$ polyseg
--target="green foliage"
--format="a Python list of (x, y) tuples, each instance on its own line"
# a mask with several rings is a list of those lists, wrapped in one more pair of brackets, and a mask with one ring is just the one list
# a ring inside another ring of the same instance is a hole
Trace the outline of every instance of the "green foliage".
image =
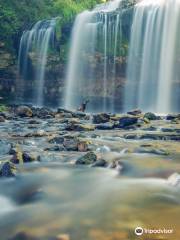
[[(33, 24), (39, 20), (51, 18), (60, 16), (61, 20), (58, 26), (65, 24), (73, 18), (76, 14), (85, 9), (91, 8), (98, 3), (102, 2), (102, 0), (0, 0), (0, 41), (5, 43), (7, 48), (12, 50), (17, 38), (21, 35), (24, 30), (30, 28)], [(61, 31), (57, 31), (57, 38), (59, 39), (61, 35)]]
[(59, 14), (63, 17), (63, 21), (65, 22), (70, 20), (78, 13), (86, 9), (90, 9), (94, 7), (97, 3), (101, 3), (104, 1), (100, 0), (65, 0), (67, 1), (61, 0), (55, 0), (54, 3), (54, 11), (57, 15)]
[(4, 112), (7, 111), (7, 107), (4, 105), (0, 105), (0, 112)]

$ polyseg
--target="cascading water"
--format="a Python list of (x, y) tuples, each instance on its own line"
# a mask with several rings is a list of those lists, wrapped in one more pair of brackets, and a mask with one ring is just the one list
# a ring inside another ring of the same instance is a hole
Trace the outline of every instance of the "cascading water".
[[(28, 81), (29, 78), (33, 79), (33, 94), (29, 97), (28, 101), (38, 106), (42, 106), (44, 101), (43, 96), (45, 69), (47, 61), (48, 49), (50, 45), (53, 42), (55, 29), (56, 19), (51, 19), (53, 20), (48, 20), (40, 21), (35, 24), (32, 29), (24, 32), (21, 38), (19, 52), (19, 72), (21, 77), (21, 81), (17, 83), (19, 91), (21, 96), (21, 101), (27, 101), (26, 94), (26, 88), (28, 88), (28, 84), (32, 81)], [(35, 62), (35, 66), (32, 67), (32, 59), (30, 58), (34, 58)], [(31, 71), (33, 67), (35, 69), (33, 77)]]
[[(97, 6), (93, 11), (86, 11), (78, 15), (73, 26), (72, 36), (67, 73), (66, 82), (65, 103), (65, 107), (69, 109), (76, 109), (83, 100), (90, 99), (88, 111), (114, 111), (114, 105), (115, 101), (114, 98), (116, 74), (116, 59), (121, 47), (121, 12), (120, 8), (122, 0), (116, 0)], [(98, 65), (101, 65), (100, 69), (96, 69)]]
[(180, 34), (180, 30), (179, 26), (180, 20), (180, 0), (141, 0), (135, 7), (134, 17), (133, 21), (129, 54), (127, 76), (127, 81), (125, 89), (125, 111), (135, 108), (139, 108), (145, 111), (152, 111), (162, 113), (175, 112), (180, 110), (178, 104), (180, 101), (178, 98), (180, 95), (180, 70), (179, 66), (180, 62), (180, 44), (179, 40)]

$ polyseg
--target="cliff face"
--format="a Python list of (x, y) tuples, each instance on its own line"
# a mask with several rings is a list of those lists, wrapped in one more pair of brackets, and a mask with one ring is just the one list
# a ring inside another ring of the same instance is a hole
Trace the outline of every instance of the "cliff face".
[(5, 100), (12, 99), (13, 99), (15, 91), (15, 86), (17, 70), (16, 57), (14, 54), (6, 49), (5, 44), (4, 42), (0, 42), (0, 96), (4, 98)]

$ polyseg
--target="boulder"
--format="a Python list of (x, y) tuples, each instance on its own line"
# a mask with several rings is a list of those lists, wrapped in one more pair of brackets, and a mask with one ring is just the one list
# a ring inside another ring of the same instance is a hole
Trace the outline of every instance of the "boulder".
[(70, 125), (69, 123), (66, 127), (66, 130), (71, 131), (94, 131), (95, 130), (95, 126), (91, 124), (76, 124), (71, 123)]
[(17, 108), (16, 113), (18, 116), (23, 117), (32, 117), (33, 115), (33, 113), (30, 107), (25, 106), (21, 106)]
[(112, 130), (114, 128), (114, 124), (107, 122), (108, 123), (104, 123), (96, 125), (96, 129), (103, 130)]
[(138, 118), (136, 117), (130, 116), (126, 115), (128, 116), (124, 116), (119, 119), (119, 123), (117, 127), (121, 128), (125, 128), (131, 126), (135, 124), (137, 124), (138, 120)]
[(97, 157), (95, 153), (91, 151), (92, 152), (89, 152), (83, 156), (78, 159), (77, 161), (76, 159), (76, 164), (79, 165), (89, 165), (95, 163), (97, 161)]
[(13, 164), (9, 162), (6, 162), (2, 164), (2, 167), (0, 164), (0, 177), (14, 177), (15, 175), (14, 170), (15, 172), (15, 168)]
[(94, 115), (93, 118), (93, 123), (96, 124), (104, 123), (109, 122), (110, 118), (110, 115), (106, 113), (99, 113), (101, 114)]
[(101, 159), (97, 160), (92, 166), (93, 167), (106, 167), (108, 165), (106, 161), (107, 160)]
[(2, 116), (0, 116), (0, 123), (5, 122), (5, 118)]
[(144, 118), (148, 119), (149, 120), (158, 120), (159, 119), (154, 113), (148, 112), (144, 114)]
[(170, 114), (166, 116), (166, 120), (171, 120), (180, 119), (180, 114)]
[(70, 136), (65, 136), (64, 138), (63, 145), (67, 151), (78, 151), (78, 144), (79, 142), (77, 137), (72, 136), (68, 135)]
[(13, 155), (12, 159), (11, 157), (11, 162), (15, 164), (24, 163), (32, 162), (36, 160), (36, 158), (28, 153), (26, 152), (22, 152), (18, 150), (14, 150), (15, 152)]
[(128, 112), (126, 113), (134, 116), (142, 114), (142, 111), (140, 109), (136, 109)]

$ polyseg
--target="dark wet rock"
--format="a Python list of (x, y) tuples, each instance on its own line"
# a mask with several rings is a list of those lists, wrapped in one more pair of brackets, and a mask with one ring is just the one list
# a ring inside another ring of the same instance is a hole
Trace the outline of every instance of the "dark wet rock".
[(95, 163), (97, 161), (97, 157), (95, 153), (91, 151), (92, 152), (89, 152), (83, 156), (79, 158), (76, 162), (77, 165), (89, 165)]
[(180, 121), (180, 114), (170, 114), (166, 116), (166, 120), (172, 120), (179, 119)]
[(136, 148), (135, 151), (137, 153), (142, 153), (151, 154), (162, 155), (166, 155), (164, 156), (169, 155), (169, 152), (163, 149), (160, 149), (149, 147), (144, 148), (142, 147), (140, 148)]
[(144, 114), (144, 118), (147, 118), (149, 120), (158, 120), (159, 119), (154, 113), (148, 112)]
[(74, 112), (72, 113), (73, 117), (79, 118), (83, 118), (87, 116), (86, 115), (84, 112), (82, 112), (76, 111), (78, 112)]
[(96, 125), (96, 129), (103, 130), (110, 130), (114, 128), (114, 124), (107, 122), (109, 123), (104, 123)]
[(16, 150), (15, 149), (15, 154), (13, 156), (11, 160), (11, 162), (15, 164), (24, 163), (32, 162), (38, 160), (33, 156), (32, 156), (28, 153), (27, 152), (23, 152)]
[(141, 130), (148, 131), (157, 131), (157, 128), (153, 126), (151, 126), (149, 127), (144, 128)]
[(64, 140), (64, 137), (62, 136), (56, 136), (52, 138), (49, 140), (49, 143), (62, 144), (63, 144)]
[(21, 106), (17, 108), (16, 113), (18, 116), (23, 117), (32, 117), (33, 115), (33, 113), (30, 107), (25, 106)]
[(124, 116), (119, 119), (119, 123), (117, 127), (121, 128), (125, 128), (131, 126), (135, 124), (137, 124), (138, 120), (138, 118), (137, 117), (129, 116)]
[(39, 240), (39, 238), (34, 237), (24, 232), (19, 232), (21, 233), (18, 233), (14, 236), (9, 239), (10, 240)]
[(64, 138), (63, 145), (67, 151), (78, 151), (78, 145), (79, 141), (77, 137), (72, 136), (68, 135), (70, 136), (65, 136)]
[(48, 133), (45, 132), (45, 130), (36, 130), (36, 131), (24, 134), (24, 137), (43, 137), (48, 136)]
[(30, 119), (32, 120), (29, 120), (28, 124), (34, 124), (32, 125), (37, 124), (41, 124), (41, 122), (35, 119)]
[(65, 151), (66, 150), (64, 146), (62, 145), (53, 145), (55, 146), (51, 146), (44, 149), (44, 151)]
[(93, 123), (95, 124), (99, 124), (109, 122), (110, 118), (110, 115), (106, 113), (99, 113), (101, 114), (94, 115), (93, 118)]
[(50, 119), (55, 117), (55, 111), (54, 113), (51, 109), (47, 108), (43, 107), (45, 108), (32, 108), (34, 118), (35, 117), (37, 117), (41, 119)]
[(9, 162), (4, 162), (6, 163), (0, 164), (0, 177), (14, 177), (15, 175), (14, 170), (15, 172), (15, 168), (13, 164)]
[(72, 113), (72, 111), (66, 109), (60, 108), (58, 108), (57, 113)]
[(130, 139), (141, 140), (145, 139), (150, 140), (165, 140), (163, 141), (169, 140), (176, 141), (180, 141), (180, 135), (175, 133), (173, 134), (167, 134), (163, 133), (165, 134), (157, 133), (156, 132), (154, 133), (138, 134), (130, 133), (132, 134), (125, 134), (123, 137), (126, 139)]
[(95, 127), (94, 125), (90, 124), (75, 124), (71, 123), (70, 125), (69, 123), (66, 127), (66, 130), (71, 131), (94, 131)]
[(0, 123), (5, 122), (5, 118), (2, 116), (0, 116)]
[(167, 133), (165, 132), (169, 133), (167, 132), (172, 133), (180, 133), (180, 128), (161, 128), (161, 131)]
[(92, 166), (93, 167), (107, 167), (108, 163), (105, 161), (107, 160), (101, 159), (97, 160)]
[(137, 109), (127, 112), (127, 114), (134, 115), (134, 116), (142, 114), (142, 111), (140, 109)]

